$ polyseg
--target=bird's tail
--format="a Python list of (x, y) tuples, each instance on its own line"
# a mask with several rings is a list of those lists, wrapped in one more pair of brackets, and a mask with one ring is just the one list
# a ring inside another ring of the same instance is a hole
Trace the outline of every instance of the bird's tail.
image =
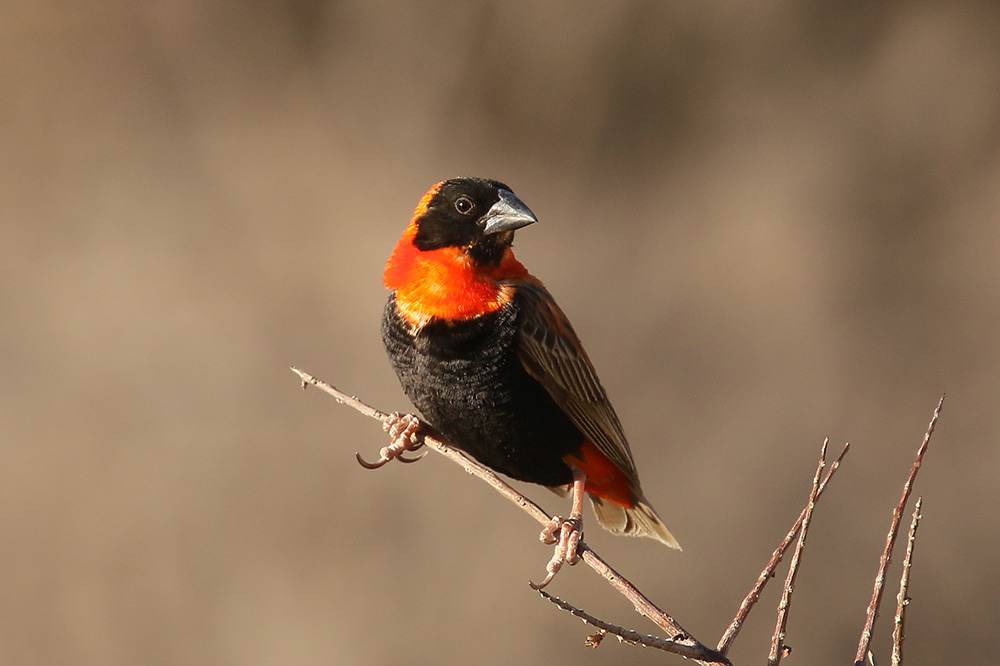
[(681, 550), (681, 546), (654, 510), (646, 501), (644, 497), (638, 497), (632, 508), (626, 508), (588, 493), (592, 502), (595, 513), (599, 523), (606, 529), (614, 533), (623, 535), (647, 537), (655, 539), (672, 548)]

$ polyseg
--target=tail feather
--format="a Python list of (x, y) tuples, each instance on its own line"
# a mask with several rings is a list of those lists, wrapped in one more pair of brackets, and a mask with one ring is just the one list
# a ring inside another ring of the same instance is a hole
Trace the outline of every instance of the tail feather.
[(650, 505), (640, 496), (632, 508), (626, 508), (589, 494), (598, 522), (606, 529), (614, 533), (630, 536), (639, 536), (653, 538), (672, 548), (682, 550), (678, 542)]

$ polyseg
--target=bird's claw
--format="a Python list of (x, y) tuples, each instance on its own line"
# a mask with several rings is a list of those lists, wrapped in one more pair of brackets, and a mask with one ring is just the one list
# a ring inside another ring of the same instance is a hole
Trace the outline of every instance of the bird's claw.
[(377, 469), (394, 459), (404, 463), (413, 463), (422, 458), (423, 454), (410, 458), (403, 456), (406, 451), (415, 451), (423, 446), (423, 442), (418, 433), (421, 426), (420, 420), (412, 414), (401, 415), (397, 412), (389, 414), (383, 424), (383, 429), (390, 435), (391, 443), (379, 450), (379, 458), (374, 462), (368, 462), (358, 453), (356, 453), (357, 462), (367, 469)]
[(540, 533), (539, 538), (543, 543), (550, 545), (555, 544), (554, 554), (546, 566), (547, 575), (540, 584), (529, 583), (533, 589), (539, 590), (547, 586), (565, 564), (575, 565), (579, 560), (578, 550), (583, 531), (581, 518), (572, 515), (567, 521), (555, 515)]

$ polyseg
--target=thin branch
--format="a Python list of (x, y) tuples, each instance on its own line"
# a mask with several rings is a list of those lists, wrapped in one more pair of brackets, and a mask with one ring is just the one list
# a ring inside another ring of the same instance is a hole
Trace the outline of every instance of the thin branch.
[[(729, 665), (729, 660), (722, 654), (706, 646), (694, 638), (668, 614), (660, 609), (629, 581), (616, 571), (582, 541), (577, 549), (581, 559), (631, 602), (637, 611), (665, 631), (673, 639), (668, 641), (670, 648), (663, 648), (699, 663)], [(501, 479), (490, 469), (467, 457), (456, 448), (433, 434), (423, 431), (423, 443), (462, 467), (468, 472), (485, 481), (503, 496), (518, 506), (542, 525), (547, 525), (552, 518), (535, 503), (521, 494)], [(304, 386), (313, 385), (345, 404), (370, 417), (386, 422), (388, 415), (368, 405), (357, 398), (346, 394), (327, 383), (293, 366), (292, 370), (300, 377)]]
[(587, 613), (567, 602), (540, 589), (538, 591), (540, 595), (562, 609), (581, 619), (585, 622), (608, 633), (614, 634), (623, 642), (651, 647), (674, 653), (673, 648), (675, 641), (641, 633), (611, 624)]
[(921, 517), (922, 497), (918, 497), (916, 501), (912, 519), (908, 534), (906, 553), (904, 559), (899, 592), (897, 596), (897, 605), (893, 636), (892, 666), (902, 666), (903, 656), (903, 643), (905, 636), (905, 619), (906, 609), (910, 601), (908, 594), (909, 580), (917, 528)]
[(818, 495), (824, 468), (826, 464), (826, 454), (829, 441), (827, 438), (823, 444), (807, 505), (804, 513), (798, 540), (789, 567), (779, 605), (775, 631), (772, 638), (772, 642), (768, 660), (768, 666), (777, 666), (786, 652), (784, 642), (790, 603), (799, 564)]
[(301, 380), (301, 386), (304, 391), (309, 384), (313, 385), (334, 397), (339, 402), (347, 405), (358, 411), (364, 415), (381, 421), (385, 424), (389, 415), (365, 403), (356, 397), (345, 394), (329, 384), (295, 367), (291, 367), (291, 370), (299, 376)]
[[(718, 644), (717, 650), (722, 654), (727, 654), (739, 633), (751, 609), (758, 601), (763, 590), (769, 580), (774, 577), (774, 573), (785, 553), (795, 539), (806, 518), (808, 506), (802, 511), (793, 525), (779, 546), (774, 551), (769, 561), (748, 594), (743, 601), (735, 617)], [(817, 491), (815, 500), (819, 499), (832, 477), (839, 468), (841, 462), (849, 450), (849, 444), (845, 444), (844, 448), (836, 459), (831, 465)]]
[(663, 630), (671, 639), (671, 651), (704, 664), (730, 664), (729, 660), (722, 654), (705, 646), (683, 629), (676, 620), (658, 607), (641, 592), (627, 579), (617, 572), (591, 549), (581, 542), (580, 555), (584, 562), (603, 577), (621, 594), (631, 601), (636, 611), (649, 619)]
[(894, 511), (885, 546), (876, 575), (872, 599), (868, 607), (866, 620), (860, 639), (855, 661), (855, 666), (862, 666), (868, 652), (884, 589), (886, 571), (891, 559), (891, 555), (903, 513), (916, 476), (940, 415), (943, 406), (944, 396), (942, 396), (933, 414), (923, 440), (918, 450), (915, 460), (903, 489), (902, 496)]

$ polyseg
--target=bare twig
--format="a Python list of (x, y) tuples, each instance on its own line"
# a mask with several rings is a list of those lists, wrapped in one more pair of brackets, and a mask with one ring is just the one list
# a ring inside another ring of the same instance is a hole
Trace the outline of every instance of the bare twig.
[(892, 666), (902, 666), (903, 656), (903, 643), (905, 636), (905, 619), (906, 609), (910, 601), (908, 594), (909, 580), (917, 528), (921, 517), (922, 497), (918, 497), (916, 501), (912, 519), (908, 534), (906, 553), (904, 559), (899, 592), (897, 596), (897, 605), (893, 636)]
[(674, 641), (633, 631), (607, 622), (589, 614), (567, 602), (540, 589), (538, 591), (540, 595), (562, 609), (581, 619), (585, 622), (607, 633), (614, 634), (621, 641), (632, 644), (638, 644), (663, 650), (673, 652)]
[(608, 581), (614, 588), (631, 602), (636, 611), (656, 624), (672, 639), (670, 651), (705, 664), (729, 664), (728, 659), (720, 653), (705, 646), (687, 632), (668, 614), (659, 608), (629, 581), (616, 571), (591, 549), (581, 542), (580, 547), (580, 555), (584, 562)]
[(886, 571), (891, 559), (891, 555), (903, 513), (916, 476), (940, 415), (943, 406), (944, 396), (942, 396), (933, 414), (903, 490), (901, 498), (894, 511), (885, 546), (876, 575), (872, 599), (868, 607), (866, 620), (860, 639), (855, 661), (855, 666), (862, 666), (868, 652), (884, 589)]
[(773, 635), (768, 661), (768, 666), (777, 666), (786, 653), (784, 641), (791, 598), (802, 552), (804, 548), (808, 530), (819, 492), (822, 474), (826, 464), (826, 454), (829, 441), (827, 438), (823, 444), (808, 501), (803, 517), (796, 547), (793, 553), (778, 609), (778, 613), (775, 631)]
[[(768, 581), (772, 578), (777, 567), (787, 550), (795, 539), (806, 518), (808, 507), (803, 510), (783, 540), (775, 550), (772, 556), (748, 594), (743, 601), (736, 615), (720, 641), (717, 648), (720, 653), (727, 654), (740, 631), (751, 609), (757, 602)], [(849, 450), (849, 444), (845, 444), (844, 448), (836, 459), (831, 465), (817, 491), (815, 500), (819, 499), (830, 480), (839, 467), (842, 460)]]
[(336, 398), (340, 403), (348, 405), (366, 416), (382, 421), (383, 423), (387, 421), (389, 415), (365, 403), (356, 397), (345, 394), (329, 384), (297, 368), (293, 367), (290, 369), (300, 377), (303, 390), (309, 385), (313, 385)]
[[(650, 619), (673, 639), (666, 641), (670, 647), (661, 648), (703, 664), (714, 664), (729, 665), (729, 660), (722, 654), (701, 643), (687, 632), (668, 614), (660, 609), (629, 581), (618, 573), (582, 541), (578, 545), (579, 557), (632, 603), (638, 613)], [(467, 472), (480, 478), (543, 525), (547, 525), (552, 518), (536, 504), (511, 487), (488, 468), (462, 454), (458, 449), (432, 434), (423, 433), (423, 444), (463, 467)], [(370, 417), (385, 423), (389, 416), (354, 397), (346, 394), (327, 383), (293, 366), (292, 370), (300, 377), (304, 386), (313, 385), (345, 404)]]

